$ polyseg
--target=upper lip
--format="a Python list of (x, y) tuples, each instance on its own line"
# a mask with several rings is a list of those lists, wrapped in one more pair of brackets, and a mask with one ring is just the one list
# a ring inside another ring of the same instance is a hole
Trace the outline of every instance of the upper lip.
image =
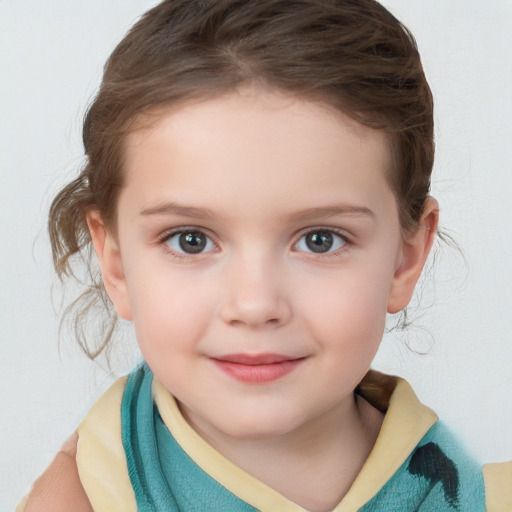
[(237, 353), (239, 354), (230, 354), (213, 357), (213, 359), (220, 361), (246, 365), (251, 366), (273, 364), (300, 359), (302, 358), (287, 355), (271, 353), (251, 354)]

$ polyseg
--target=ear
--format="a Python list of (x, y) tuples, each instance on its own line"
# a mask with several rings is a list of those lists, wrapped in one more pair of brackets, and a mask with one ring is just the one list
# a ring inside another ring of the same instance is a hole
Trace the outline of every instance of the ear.
[(402, 245), (399, 262), (393, 278), (387, 309), (388, 313), (397, 313), (406, 307), (409, 303), (412, 297), (415, 286), (420, 276), (429, 253), (435, 240), (439, 216), (439, 209), (437, 201), (430, 196), (425, 203), (423, 213), (419, 221), (417, 230), (407, 236)]
[(90, 210), (86, 217), (89, 230), (94, 247), (99, 260), (102, 274), (103, 282), (108, 295), (111, 300), (118, 315), (122, 318), (128, 320), (132, 319), (131, 305), (129, 299), (128, 289), (123, 268), (118, 242), (112, 234), (106, 227), (102, 218), (98, 211), (94, 210)]

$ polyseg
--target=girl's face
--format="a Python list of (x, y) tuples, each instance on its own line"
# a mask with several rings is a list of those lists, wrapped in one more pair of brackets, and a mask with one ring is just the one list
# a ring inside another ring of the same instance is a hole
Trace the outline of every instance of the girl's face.
[(129, 135), (126, 146), (126, 183), (119, 197), (117, 237), (97, 243), (107, 289), (121, 317), (133, 320), (142, 354), (160, 382), (176, 397), (187, 420), (208, 438), (224, 437), (242, 439), (270, 437), (290, 433), (349, 409), (353, 403), (353, 390), (368, 369), (380, 343), (387, 310), (396, 311), (406, 306), (417, 276), (407, 279), (414, 257), (402, 239), (396, 201), (385, 176), (390, 159), (386, 136), (322, 106), (270, 91), (246, 90), (181, 107), (163, 114), (161, 120), (151, 128)]

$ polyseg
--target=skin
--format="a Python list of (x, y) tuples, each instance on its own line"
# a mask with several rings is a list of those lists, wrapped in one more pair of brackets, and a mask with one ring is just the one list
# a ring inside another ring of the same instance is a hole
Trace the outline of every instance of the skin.
[[(375, 442), (383, 417), (365, 401), (354, 397), (353, 390), (365, 374), (380, 344), (387, 312), (396, 313), (407, 305), (432, 243), (437, 225), (437, 203), (429, 198), (417, 231), (405, 235), (400, 228), (396, 200), (386, 178), (390, 157), (386, 134), (366, 127), (327, 107), (267, 90), (247, 88), (231, 94), (165, 111), (157, 124), (129, 135), (126, 144), (125, 184), (119, 196), (117, 229), (107, 229), (97, 211), (88, 212), (89, 227), (102, 269), (105, 286), (120, 317), (133, 321), (142, 354), (160, 382), (177, 398), (182, 413), (193, 428), (227, 458), (304, 508), (313, 511), (331, 510), (347, 492)], [(291, 371), (275, 379), (261, 382), (239, 380), (217, 362), (230, 354), (256, 355), (275, 353), (295, 362)], [(180, 245), (180, 233), (200, 233), (206, 243), (203, 251), (191, 254)], [(327, 236), (333, 246), (324, 252), (314, 252), (307, 236)]]
[(25, 512), (68, 512), (72, 510), (76, 512), (92, 512), (92, 507), (82, 486), (78, 473), (76, 461), (78, 434), (74, 433), (66, 442), (46, 471), (35, 483), (25, 507)]

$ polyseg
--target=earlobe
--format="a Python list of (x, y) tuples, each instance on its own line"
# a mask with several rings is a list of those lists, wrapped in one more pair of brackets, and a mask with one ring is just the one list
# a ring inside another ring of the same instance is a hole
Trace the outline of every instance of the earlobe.
[(104, 286), (107, 293), (112, 302), (117, 313), (120, 317), (126, 320), (132, 320), (130, 301), (120, 251), (118, 243), (114, 236), (108, 231), (99, 212), (95, 210), (90, 210), (87, 214), (87, 222), (92, 241), (100, 264)]
[(424, 210), (418, 224), (418, 229), (404, 240), (401, 250), (400, 260), (394, 275), (388, 303), (388, 313), (396, 313), (402, 310), (407, 306), (411, 299), (417, 282), (419, 278), (435, 239), (436, 235), (439, 217), (439, 209), (437, 201), (430, 196), (425, 203)]

